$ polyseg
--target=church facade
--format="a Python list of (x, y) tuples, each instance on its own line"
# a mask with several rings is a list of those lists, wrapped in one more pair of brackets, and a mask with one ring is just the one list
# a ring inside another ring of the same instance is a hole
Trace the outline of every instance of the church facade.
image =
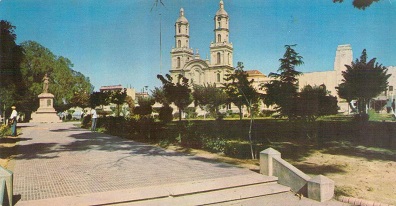
[(219, 4), (219, 8), (214, 17), (214, 38), (210, 45), (210, 58), (205, 60), (201, 59), (198, 50), (194, 53), (193, 49), (189, 47), (189, 42), (190, 38), (189, 31), (189, 23), (185, 15), (183, 7), (180, 11), (179, 17), (176, 21), (175, 26), (175, 44), (171, 51), (171, 65), (170, 74), (176, 83), (179, 73), (188, 79), (189, 79), (191, 84), (195, 84), (202, 85), (208, 83), (213, 83), (220, 84), (225, 83), (224, 78), (226, 73), (233, 72), (233, 46), (229, 39), (229, 17), (224, 8), (224, 2), (221, 0)]

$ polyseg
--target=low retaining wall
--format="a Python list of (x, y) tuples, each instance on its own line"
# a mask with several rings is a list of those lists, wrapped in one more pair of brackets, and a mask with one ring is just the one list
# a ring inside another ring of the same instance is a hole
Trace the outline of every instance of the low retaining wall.
[(13, 173), (10, 171), (0, 166), (0, 206), (4, 206), (13, 205)]
[(268, 148), (260, 153), (260, 173), (265, 175), (278, 177), (278, 183), (289, 187), (295, 192), (309, 198), (322, 202), (332, 199), (334, 195), (334, 181), (322, 175), (319, 175), (312, 178), (301, 171), (286, 161), (281, 158), (281, 153), (274, 149)]

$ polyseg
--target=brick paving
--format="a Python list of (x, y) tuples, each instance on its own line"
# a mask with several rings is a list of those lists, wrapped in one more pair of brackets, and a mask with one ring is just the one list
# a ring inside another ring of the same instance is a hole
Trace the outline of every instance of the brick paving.
[(84, 194), (122, 190), (141, 187), (174, 183), (250, 174), (251, 171), (226, 164), (180, 153), (170, 151), (125, 139), (100, 133), (94, 133), (74, 126), (70, 123), (42, 124), (20, 124), (23, 134), (19, 136), (20, 140), (18, 144), (18, 155), (10, 162), (11, 169), (14, 173), (14, 194), (20, 197), (20, 201), (36, 200), (69, 196), (75, 196)]

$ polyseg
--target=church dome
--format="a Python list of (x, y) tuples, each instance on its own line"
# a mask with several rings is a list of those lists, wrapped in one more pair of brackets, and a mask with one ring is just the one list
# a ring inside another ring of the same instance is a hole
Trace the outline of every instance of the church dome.
[(184, 15), (184, 10), (182, 7), (180, 10), (180, 14), (178, 20), (177, 18), (176, 22), (181, 23), (188, 23), (188, 21), (186, 17)]
[(219, 10), (216, 12), (216, 16), (228, 16), (228, 14), (224, 9), (224, 4), (223, 0), (221, 0), (219, 4), (220, 6)]

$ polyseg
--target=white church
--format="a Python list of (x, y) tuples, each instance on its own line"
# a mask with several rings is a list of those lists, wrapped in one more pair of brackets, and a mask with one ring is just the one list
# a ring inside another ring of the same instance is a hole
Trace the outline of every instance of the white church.
[[(196, 84), (201, 85), (209, 83), (215, 83), (220, 86), (225, 82), (224, 78), (227, 73), (234, 71), (233, 62), (233, 46), (229, 39), (229, 16), (224, 7), (224, 2), (220, 0), (219, 7), (214, 17), (214, 40), (210, 44), (210, 58), (205, 60), (201, 59), (197, 49), (196, 54), (189, 46), (189, 23), (185, 15), (183, 8), (180, 9), (180, 13), (175, 25), (175, 45), (170, 52), (171, 56), (171, 66), (170, 73), (174, 81), (177, 81), (177, 76), (180, 74), (189, 79), (191, 84)], [(299, 77), (299, 89), (307, 85), (318, 86), (324, 84), (331, 95), (338, 96), (336, 88), (343, 80), (342, 72), (346, 70), (345, 65), (350, 65), (354, 59), (351, 45), (346, 44), (344, 45), (338, 45), (335, 55), (333, 70), (327, 71), (304, 73)], [(388, 74), (393, 74), (389, 79), (389, 89), (382, 94), (381, 99), (394, 99), (396, 82), (396, 66), (388, 66)], [(268, 77), (257, 70), (247, 70), (250, 79), (254, 79), (253, 86), (260, 92), (264, 92), (258, 89), (260, 84), (270, 81)], [(339, 105), (345, 113), (348, 109), (346, 103), (342, 103), (339, 98)]]
[(181, 74), (191, 81), (189, 83), (201, 85), (208, 83), (224, 83), (224, 76), (227, 72), (231, 72), (234, 70), (233, 65), (233, 45), (229, 41), (229, 18), (228, 14), (225, 10), (223, 1), (220, 1), (219, 8), (214, 18), (214, 40), (210, 45), (210, 59), (202, 60), (197, 50), (196, 54), (189, 46), (189, 22), (185, 16), (183, 7), (180, 10), (180, 14), (175, 24), (175, 46), (171, 51), (171, 66), (170, 73), (174, 80), (177, 81), (177, 76)]

